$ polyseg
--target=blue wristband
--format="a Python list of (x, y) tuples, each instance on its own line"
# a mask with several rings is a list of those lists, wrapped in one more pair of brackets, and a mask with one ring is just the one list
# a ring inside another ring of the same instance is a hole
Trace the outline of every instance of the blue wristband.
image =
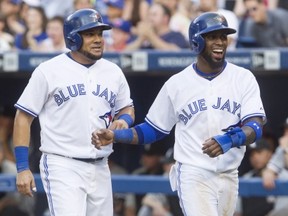
[(28, 151), (28, 147), (26, 146), (18, 146), (14, 148), (16, 163), (17, 173), (21, 172), (25, 170), (29, 170)]
[(128, 144), (132, 143), (133, 137), (133, 133), (132, 129), (125, 129), (121, 130), (116, 130), (112, 131), (114, 132), (114, 142), (119, 143), (124, 143)]
[(254, 142), (262, 137), (262, 126), (256, 121), (250, 121), (245, 124), (243, 125), (246, 126), (250, 127), (254, 130), (255, 134), (255, 140), (252, 142)]
[(123, 114), (119, 116), (118, 119), (121, 119), (125, 121), (128, 125), (130, 127), (133, 125), (134, 121), (131, 116), (132, 115), (127, 114)]
[(232, 128), (227, 132), (223, 135), (214, 136), (213, 139), (219, 144), (222, 149), (223, 153), (227, 152), (230, 149), (234, 147), (240, 148), (239, 147), (243, 145), (244, 145), (246, 140), (246, 136), (242, 129), (238, 127), (234, 127), (236, 128)]

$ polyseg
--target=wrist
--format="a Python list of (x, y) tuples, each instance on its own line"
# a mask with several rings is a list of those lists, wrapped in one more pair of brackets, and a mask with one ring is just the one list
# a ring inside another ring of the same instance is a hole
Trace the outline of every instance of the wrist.
[(127, 114), (123, 114), (119, 116), (118, 119), (118, 120), (121, 119), (125, 121), (128, 125), (130, 127), (133, 125), (134, 121), (132, 117), (130, 116), (132, 115)]
[(28, 147), (26, 146), (18, 146), (14, 148), (16, 163), (17, 173), (21, 172), (25, 170), (29, 170), (28, 150)]
[(133, 133), (132, 129), (125, 129), (121, 130), (113, 130), (114, 136), (113, 142), (114, 141), (116, 143), (125, 143), (129, 144), (132, 143), (133, 139)]

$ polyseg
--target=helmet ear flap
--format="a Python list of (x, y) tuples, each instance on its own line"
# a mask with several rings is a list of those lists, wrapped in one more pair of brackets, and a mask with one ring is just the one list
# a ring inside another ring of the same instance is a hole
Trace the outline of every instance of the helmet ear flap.
[(76, 51), (80, 49), (82, 45), (82, 38), (80, 34), (76, 32), (77, 33), (70, 33), (67, 37), (67, 41), (66, 41), (68, 44), (68, 48), (69, 46), (71, 51)]
[(190, 40), (190, 44), (192, 49), (195, 54), (200, 54), (204, 48), (205, 46), (205, 39), (199, 34), (200, 35), (196, 35)]

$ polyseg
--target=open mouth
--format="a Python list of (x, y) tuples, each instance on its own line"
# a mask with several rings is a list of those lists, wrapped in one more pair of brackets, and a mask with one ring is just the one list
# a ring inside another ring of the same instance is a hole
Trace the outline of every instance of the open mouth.
[(212, 52), (212, 57), (216, 59), (222, 59), (224, 55), (224, 53), (223, 49), (217, 48), (218, 49), (213, 49)]

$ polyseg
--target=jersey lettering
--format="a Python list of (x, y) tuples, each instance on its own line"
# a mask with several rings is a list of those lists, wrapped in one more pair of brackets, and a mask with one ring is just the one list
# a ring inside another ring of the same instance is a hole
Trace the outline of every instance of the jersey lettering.
[(85, 87), (84, 84), (76, 84), (78, 85), (67, 86), (67, 95), (64, 94), (63, 90), (59, 90), (58, 93), (59, 94), (54, 94), (54, 99), (58, 106), (59, 106), (70, 99), (70, 97), (75, 97), (79, 95), (86, 95)]
[[(230, 103), (230, 102), (229, 98), (225, 103), (224, 101), (223, 106), (221, 102), (222, 98), (220, 97), (217, 98), (217, 103), (215, 105), (211, 106), (215, 109), (225, 110), (225, 109), (229, 112), (235, 115), (236, 112), (239, 108), (240, 110), (241, 105), (234, 101), (233, 100), (233, 104)], [(231, 110), (231, 106), (232, 105), (232, 112)]]
[[(192, 116), (200, 112), (207, 110), (207, 105), (206, 107), (205, 99), (200, 99), (198, 100), (188, 104), (188, 109), (182, 109), (181, 111), (182, 113), (178, 115), (179, 120), (183, 122), (186, 125), (188, 121), (192, 118)], [(222, 98), (220, 97), (218, 97), (216, 103), (217, 104), (212, 105), (213, 110), (214, 109), (217, 109), (225, 111), (225, 110), (234, 115), (235, 115), (236, 111), (240, 109), (241, 106), (242, 105), (234, 101), (232, 104), (228, 98), (225, 102), (222, 102)]]
[[(75, 84), (73, 85), (65, 87), (67, 88), (67, 91), (59, 90), (58, 93), (53, 95), (54, 97), (54, 99), (58, 106), (62, 105), (64, 102), (68, 101), (71, 97), (75, 97), (83, 95), (86, 95), (85, 85), (83, 84)], [(103, 98), (108, 102), (111, 108), (114, 108), (115, 106), (116, 95), (115, 93), (111, 91), (109, 92), (108, 88), (106, 88), (103, 90), (101, 90), (101, 86), (99, 85), (97, 85), (96, 90), (91, 93), (95, 96), (97, 96)]]
[(101, 93), (100, 90), (101, 86), (99, 85), (97, 85), (96, 90), (92, 92), (93, 95), (98, 96), (103, 98), (109, 103), (111, 108), (113, 108), (115, 105), (116, 94), (111, 91), (110, 90), (110, 94), (109, 96), (109, 91), (106, 87)]

